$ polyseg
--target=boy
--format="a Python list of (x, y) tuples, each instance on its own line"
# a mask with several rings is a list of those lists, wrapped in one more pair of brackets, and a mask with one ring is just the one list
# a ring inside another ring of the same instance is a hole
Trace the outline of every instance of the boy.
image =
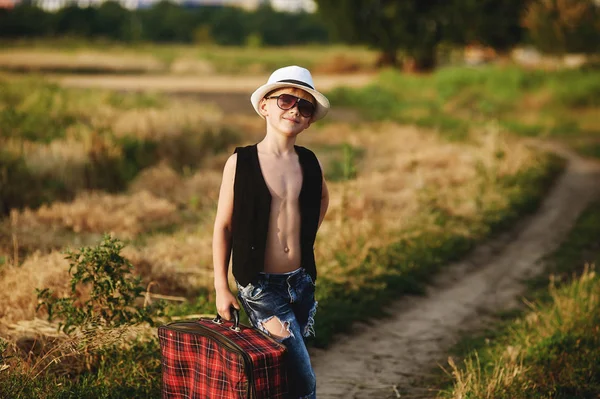
[(329, 195), (320, 164), (313, 152), (303, 147), (295, 146), (296, 137), (315, 121), (324, 117), (329, 109), (329, 100), (315, 89), (311, 74), (307, 69), (295, 65), (276, 70), (263, 85), (252, 94), (251, 102), (255, 110), (266, 122), (266, 136), (257, 144), (237, 149), (225, 164), (214, 227), (213, 248), (214, 277), (217, 311), (224, 319), (231, 319), (230, 307), (241, 308), (228, 286), (228, 264), (232, 254), (232, 270), (238, 289), (238, 297), (254, 326), (287, 346), (290, 366), (289, 375), (294, 398), (316, 398), (316, 381), (303, 338), (314, 332), (313, 325), (317, 303), (314, 299), (316, 271), (313, 246), (316, 234), (328, 208)]

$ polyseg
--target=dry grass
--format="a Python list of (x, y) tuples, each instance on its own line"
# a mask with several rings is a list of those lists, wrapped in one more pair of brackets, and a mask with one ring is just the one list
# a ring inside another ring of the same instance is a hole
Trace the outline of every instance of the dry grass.
[[(464, 360), (464, 365), (458, 366), (450, 357), (449, 362), (454, 383), (453, 390), (443, 397), (456, 399), (473, 398), (491, 399), (514, 397), (515, 392), (527, 397), (535, 397), (545, 391), (554, 392), (559, 387), (564, 390), (568, 386), (585, 389), (585, 383), (577, 386), (578, 370), (570, 367), (581, 367), (566, 360), (560, 363), (564, 370), (557, 370), (551, 367), (557, 364), (551, 360), (557, 355), (557, 343), (569, 342), (569, 338), (574, 336), (581, 340), (583, 335), (574, 333), (581, 331), (598, 333), (598, 325), (594, 326), (594, 316), (600, 307), (599, 282), (592, 266), (587, 266), (580, 278), (561, 288), (557, 288), (552, 278), (549, 288), (551, 301), (549, 305), (528, 303), (530, 310), (528, 314), (512, 323), (505, 339), (489, 348), (490, 355), (487, 364), (482, 364), (477, 352)], [(581, 344), (583, 352), (586, 348), (587, 342)], [(590, 373), (590, 383), (594, 380)], [(582, 355), (582, 363), (586, 356)], [(573, 380), (569, 381), (569, 375)]]
[(82, 192), (72, 203), (54, 203), (50, 205), (44, 205), (35, 211), (25, 210), (19, 214), (20, 224), (26, 226), (41, 224), (64, 227), (68, 228), (77, 233), (91, 232), (100, 233), (108, 232), (122, 238), (132, 238), (144, 232), (157, 228), (173, 224), (178, 221), (177, 208), (174, 204), (165, 199), (161, 199), (146, 191), (141, 191), (131, 195), (114, 195), (94, 191), (89, 192)]
[[(521, 171), (537, 162), (536, 157), (521, 142), (510, 140), (492, 126), (469, 144), (448, 143), (434, 133), (415, 128), (386, 123), (365, 125), (330, 124), (307, 132), (298, 144), (317, 148), (348, 143), (365, 151), (357, 166), (357, 179), (343, 182), (329, 182), (331, 197), (330, 209), (317, 238), (316, 255), (320, 271), (335, 279), (360, 266), (371, 249), (384, 247), (398, 239), (399, 231), (412, 228), (422, 231), (436, 228), (434, 209), (441, 209), (477, 224), (484, 209), (506, 206), (505, 197), (498, 182), (501, 177)], [(153, 284), (152, 293), (172, 295), (194, 299), (202, 292), (212, 293), (213, 277), (211, 240), (222, 167), (228, 154), (222, 154), (192, 174), (180, 174), (165, 163), (146, 169), (131, 182), (127, 193), (116, 195), (90, 191), (81, 191), (72, 202), (53, 203), (35, 210), (13, 211), (12, 225), (6, 220), (0, 226), (0, 239), (16, 234), (22, 244), (36, 250), (36, 241), (31, 237), (44, 237), (37, 243), (40, 250), (87, 245), (91, 238), (110, 231), (121, 237), (134, 240), (121, 252), (132, 263), (145, 284)], [(9, 339), (11, 347), (6, 353), (20, 352), (8, 366), (32, 378), (47, 372), (62, 373), (84, 371), (92, 365), (94, 349), (117, 342), (115, 336), (126, 346), (130, 340), (124, 338), (124, 330), (98, 331), (89, 336), (64, 337), (51, 332), (52, 326), (39, 320), (45, 313), (35, 310), (37, 303), (36, 288), (49, 288), (59, 296), (69, 293), (68, 261), (56, 250), (49, 253), (36, 252), (28, 256), (21, 265), (5, 265), (0, 271), (0, 333)], [(247, 124), (248, 142), (260, 139), (260, 126), (253, 120), (238, 119), (235, 123)], [(148, 125), (131, 129), (137, 135), (170, 134)], [(326, 167), (332, 159), (328, 154), (316, 152)], [(175, 232), (157, 232), (155, 228), (176, 225)], [(370, 272), (374, 276), (388, 272), (375, 265)], [(345, 254), (347, 265), (340, 265), (339, 253)], [(125, 119), (133, 121), (137, 118), (132, 113)], [(472, 234), (466, 230), (456, 234)]]
[(212, 232), (206, 222), (206, 230), (194, 232), (180, 232), (174, 235), (160, 235), (150, 238), (142, 248), (124, 248), (123, 255), (130, 259), (136, 270), (144, 279), (147, 283), (156, 282), (157, 286), (152, 291), (156, 293), (194, 298), (198, 295), (200, 289), (213, 287), (212, 250)]
[[(432, 206), (474, 222), (480, 221), (482, 210), (505, 205), (505, 195), (496, 183), (500, 177), (513, 174), (534, 164), (537, 158), (521, 143), (507, 138), (493, 127), (481, 133), (478, 139), (468, 144), (448, 143), (432, 133), (415, 128), (386, 123), (379, 125), (352, 126), (341, 124), (331, 124), (308, 132), (298, 144), (312, 146), (347, 142), (366, 150), (357, 167), (359, 173), (355, 180), (343, 182), (330, 182), (331, 202), (327, 217), (319, 233), (315, 252), (320, 269), (326, 271), (340, 267), (335, 253), (345, 252), (355, 268), (360, 264), (370, 249), (383, 247), (398, 238), (397, 231), (408, 228), (434, 229)], [(186, 178), (165, 165), (159, 165), (143, 172), (131, 183), (129, 194), (113, 195), (83, 191), (72, 203), (55, 203), (35, 211), (25, 210), (18, 215), (20, 231), (35, 231), (35, 226), (46, 232), (51, 225), (81, 233), (90, 232), (95, 234), (111, 231), (122, 237), (134, 238), (157, 227), (178, 223), (184, 212), (194, 212), (193, 224), (182, 222), (179, 231), (152, 235), (124, 250), (124, 254), (129, 258), (146, 282), (155, 281), (160, 285), (152, 291), (164, 294), (194, 296), (200, 287), (212, 288), (212, 258), (211, 241), (213, 220), (221, 177), (220, 166), (209, 169), (203, 168)], [(59, 254), (47, 255), (26, 259), (23, 267), (5, 270), (0, 281), (2, 285), (11, 284), (1, 292), (19, 292), (19, 298), (4, 317), (14, 320), (32, 318), (33, 290), (37, 287), (56, 287), (50, 280), (54, 274), (57, 281), (65, 281), (65, 268), (58, 263)], [(36, 269), (44, 269), (43, 279), (22, 277)], [(316, 153), (325, 161), (328, 155)], [(224, 164), (225, 154), (218, 162)]]
[(484, 377), (481, 364), (478, 356), (476, 354), (473, 358), (465, 359), (464, 366), (470, 372), (463, 372), (456, 364), (452, 358), (448, 360), (451, 370), (451, 374), (455, 381), (455, 393), (453, 397), (455, 399), (477, 398), (484, 399), (495, 399), (497, 392), (511, 386), (517, 381), (523, 378), (524, 373), (528, 370), (523, 365), (523, 348), (516, 348), (509, 345), (505, 351), (494, 365), (492, 373), (489, 377)]
[(203, 169), (199, 170), (189, 177), (183, 177), (166, 164), (161, 164), (142, 171), (130, 185), (129, 190), (132, 193), (142, 192), (146, 191), (151, 193), (157, 197), (164, 199), (181, 206), (186, 205), (199, 210), (211, 209), (216, 206), (219, 188), (222, 176), (220, 171)]
[[(367, 151), (357, 167), (359, 172), (355, 180), (344, 182), (330, 182), (331, 202), (327, 217), (319, 232), (316, 253), (320, 269), (338, 268), (335, 254), (343, 250), (358, 266), (371, 248), (379, 248), (397, 239), (397, 231), (417, 226), (421, 229), (433, 229), (431, 209), (433, 202), (436, 207), (474, 222), (479, 221), (483, 209), (506, 206), (505, 195), (495, 183), (500, 177), (513, 174), (536, 163), (534, 155), (520, 142), (508, 139), (493, 126), (470, 144), (449, 143), (428, 132), (416, 128), (387, 124), (356, 127), (332, 124), (310, 133), (301, 144), (308, 145), (348, 142)], [(178, 223), (181, 206), (196, 210), (198, 216), (193, 225), (183, 224), (179, 232), (155, 235), (144, 240), (143, 244), (126, 248), (124, 252), (147, 282), (159, 282), (158, 293), (190, 296), (199, 287), (212, 287), (212, 225), (221, 177), (220, 172), (202, 169), (188, 177), (183, 177), (164, 164), (143, 172), (131, 185), (129, 194), (113, 195), (84, 191), (72, 203), (55, 203), (35, 211), (25, 210), (18, 217), (21, 228), (37, 226), (57, 226), (81, 233), (99, 233), (111, 231), (119, 236), (132, 238), (158, 227)], [(48, 286), (46, 281), (16, 278), (12, 280), (12, 291), (31, 293), (35, 287)], [(34, 261), (47, 272), (64, 276), (64, 269), (53, 269), (53, 263), (39, 258)], [(6, 280), (11, 273), (7, 271), (2, 281)]]
[(0, 301), (3, 305), (0, 309), (0, 327), (15, 323), (20, 320), (32, 320), (35, 316), (35, 310), (37, 303), (36, 288), (47, 287), (56, 290), (58, 295), (66, 294), (69, 287), (68, 262), (61, 253), (55, 251), (45, 255), (34, 254), (27, 258), (23, 264), (19, 266), (12, 265), (2, 270), (0, 277)]
[(139, 108), (123, 111), (116, 109), (111, 109), (111, 114), (101, 117), (104, 121), (108, 120), (112, 131), (119, 137), (131, 135), (141, 139), (147, 138), (162, 139), (179, 135), (184, 131), (191, 128), (198, 130), (212, 128), (221, 124), (223, 120), (223, 114), (216, 106), (209, 104), (200, 105), (196, 103), (179, 100), (172, 100), (166, 108), (160, 109), (147, 109)]
[(21, 374), (30, 379), (35, 379), (48, 373), (55, 375), (72, 375), (91, 370), (97, 362), (97, 353), (103, 349), (116, 346), (121, 350), (128, 350), (134, 342), (148, 342), (155, 339), (155, 328), (146, 325), (126, 326), (103, 328), (99, 327), (92, 330), (75, 330), (70, 336), (58, 331), (57, 325), (41, 319), (36, 319), (18, 322), (9, 326), (3, 333), (11, 340), (5, 341), (7, 345), (3, 354), (6, 358), (3, 365), (12, 372)]
[[(370, 248), (379, 248), (399, 238), (395, 232), (416, 226), (419, 230), (436, 228), (433, 212), (441, 209), (449, 215), (461, 217), (474, 223), (481, 221), (484, 210), (501, 208), (508, 205), (506, 196), (499, 184), (499, 179), (525, 169), (537, 162), (534, 154), (521, 143), (502, 134), (493, 125), (470, 144), (445, 142), (435, 135), (416, 128), (402, 127), (392, 124), (385, 124), (352, 131), (345, 130), (343, 140), (367, 149), (366, 154), (358, 168), (358, 177), (353, 181), (338, 183), (329, 183), (331, 201), (326, 222), (321, 227), (316, 248), (320, 268), (326, 270), (337, 265), (335, 253), (343, 250), (358, 268)], [(340, 127), (332, 126), (318, 133), (328, 141), (334, 141), (336, 134), (340, 135)], [(471, 232), (461, 231), (456, 233), (467, 235)]]

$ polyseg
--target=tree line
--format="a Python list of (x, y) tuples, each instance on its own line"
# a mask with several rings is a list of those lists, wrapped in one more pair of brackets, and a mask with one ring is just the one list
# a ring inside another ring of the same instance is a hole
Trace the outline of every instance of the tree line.
[(167, 1), (162, 1), (147, 8), (130, 10), (115, 1), (107, 1), (96, 7), (82, 7), (72, 4), (53, 12), (46, 11), (30, 2), (24, 2), (11, 9), (0, 9), (0, 37), (7, 38), (74, 37), (89, 38), (101, 38), (126, 42), (145, 41), (158, 42), (199, 43), (211, 43), (223, 45), (241, 45), (248, 44), (273, 46), (296, 44), (325, 43), (329, 42), (329, 31), (318, 15), (306, 13), (291, 13), (277, 12), (269, 6), (263, 6), (254, 11), (248, 11), (240, 8), (207, 6), (197, 7), (186, 7)]
[(382, 51), (381, 63), (394, 64), (410, 61), (420, 70), (435, 67), (437, 49), (443, 44), (454, 46), (476, 43), (504, 51), (522, 43), (531, 43), (544, 52), (559, 54), (569, 52), (600, 53), (600, 1), (591, 0), (317, 0), (318, 12), (314, 14), (277, 12), (266, 4), (253, 12), (231, 7), (186, 7), (164, 0), (146, 9), (128, 10), (112, 0), (95, 7), (81, 8), (73, 4), (54, 12), (46, 12), (26, 0), (11, 10), (0, 10), (0, 38), (73, 36), (87, 38), (101, 37), (126, 42), (138, 41), (200, 43), (213, 43), (223, 45), (279, 45), (339, 42), (355, 44), (364, 44)]
[(492, 47), (502, 52), (524, 42), (533, 44), (543, 52), (559, 54), (569, 52), (600, 53), (600, 3), (596, 0), (316, 0), (320, 14), (330, 22), (335, 37), (353, 43), (369, 44), (382, 50), (385, 62), (391, 64), (409, 60), (419, 69), (427, 69), (436, 65), (436, 50), (440, 44), (461, 45), (475, 43)]

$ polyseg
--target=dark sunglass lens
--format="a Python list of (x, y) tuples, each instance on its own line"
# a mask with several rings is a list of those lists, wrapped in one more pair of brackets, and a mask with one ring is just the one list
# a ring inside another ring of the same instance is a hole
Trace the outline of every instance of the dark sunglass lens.
[(291, 95), (287, 94), (283, 94), (278, 97), (278, 104), (280, 108), (285, 110), (289, 109), (293, 107), (297, 100), (297, 98)]
[(298, 109), (301, 115), (308, 118), (308, 117), (312, 117), (313, 113), (314, 113), (315, 107), (312, 103), (306, 100), (301, 99), (298, 103)]

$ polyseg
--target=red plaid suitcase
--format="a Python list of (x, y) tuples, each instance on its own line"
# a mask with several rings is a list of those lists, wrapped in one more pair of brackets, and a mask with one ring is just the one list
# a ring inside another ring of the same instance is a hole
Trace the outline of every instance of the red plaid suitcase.
[(193, 321), (178, 321), (159, 327), (158, 332), (162, 361), (162, 399), (287, 399), (288, 385), (285, 360), (287, 352), (285, 346), (258, 330), (239, 323), (239, 314), (234, 312), (234, 322), (221, 320), (220, 316), (214, 319), (204, 318)]

